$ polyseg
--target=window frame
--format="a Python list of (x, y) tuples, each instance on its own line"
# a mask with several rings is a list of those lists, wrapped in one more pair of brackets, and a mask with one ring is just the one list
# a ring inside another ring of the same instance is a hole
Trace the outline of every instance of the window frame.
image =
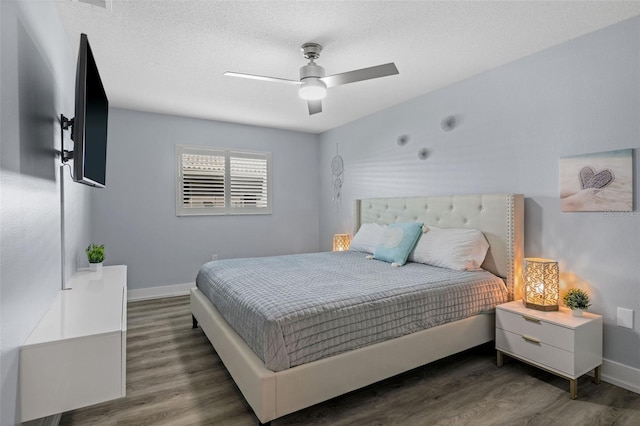
[[(232, 215), (257, 215), (272, 214), (272, 158), (270, 152), (249, 151), (220, 148), (201, 147), (177, 144), (175, 149), (176, 167), (176, 193), (175, 202), (176, 216), (209, 216)], [(223, 182), (224, 200), (224, 207), (203, 207), (193, 208), (185, 207), (183, 203), (184, 195), (183, 182), (183, 173), (182, 154), (186, 154), (205, 155), (215, 155), (224, 157), (224, 178)], [(264, 159), (266, 162), (266, 184), (267, 200), (266, 207), (244, 206), (240, 207), (231, 205), (231, 169), (230, 165), (232, 157), (239, 158), (251, 158)]]

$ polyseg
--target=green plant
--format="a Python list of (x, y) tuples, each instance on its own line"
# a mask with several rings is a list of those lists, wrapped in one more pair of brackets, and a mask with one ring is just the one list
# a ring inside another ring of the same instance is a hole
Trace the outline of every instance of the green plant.
[(579, 309), (582, 310), (586, 310), (590, 305), (591, 307), (590, 300), (588, 294), (584, 291), (580, 289), (576, 288), (570, 288), (563, 298), (565, 305), (573, 310)]
[(105, 257), (105, 252), (104, 245), (91, 244), (87, 247), (86, 252), (87, 256), (90, 263), (100, 263), (104, 261)]

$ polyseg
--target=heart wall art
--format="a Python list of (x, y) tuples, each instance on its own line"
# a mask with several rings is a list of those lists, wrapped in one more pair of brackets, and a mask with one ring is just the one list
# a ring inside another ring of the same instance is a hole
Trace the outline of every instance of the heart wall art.
[(633, 211), (633, 150), (629, 149), (619, 150), (560, 158), (560, 192), (561, 210), (567, 212), (588, 211), (592, 212), (601, 211)]

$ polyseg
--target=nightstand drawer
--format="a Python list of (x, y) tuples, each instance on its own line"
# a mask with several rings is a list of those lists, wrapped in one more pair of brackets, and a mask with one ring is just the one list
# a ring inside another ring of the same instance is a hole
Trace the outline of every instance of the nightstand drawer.
[(535, 338), (531, 336), (517, 334), (497, 328), (496, 333), (496, 348), (506, 352), (527, 361), (539, 364), (543, 367), (561, 372), (565, 375), (573, 378), (575, 368), (574, 354), (570, 352), (547, 344), (541, 341), (537, 343)]
[(508, 331), (521, 336), (525, 335), (533, 337), (545, 344), (571, 352), (575, 352), (574, 337), (574, 329), (567, 328), (524, 314), (519, 314), (501, 309), (496, 309), (496, 328)]

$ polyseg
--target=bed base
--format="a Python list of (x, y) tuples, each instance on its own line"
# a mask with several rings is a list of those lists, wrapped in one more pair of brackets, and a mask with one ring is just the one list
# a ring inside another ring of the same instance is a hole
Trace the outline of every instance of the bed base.
[[(191, 310), (193, 314), (194, 326), (200, 325), (261, 424), (268, 424), (272, 420), (313, 405), (451, 355), (494, 340), (495, 314), (483, 314), (446, 324), (281, 371), (275, 372), (267, 369), (264, 364), (228, 324), (213, 305), (199, 289), (193, 288), (190, 295)], [(305, 386), (311, 382), (314, 386)]]

